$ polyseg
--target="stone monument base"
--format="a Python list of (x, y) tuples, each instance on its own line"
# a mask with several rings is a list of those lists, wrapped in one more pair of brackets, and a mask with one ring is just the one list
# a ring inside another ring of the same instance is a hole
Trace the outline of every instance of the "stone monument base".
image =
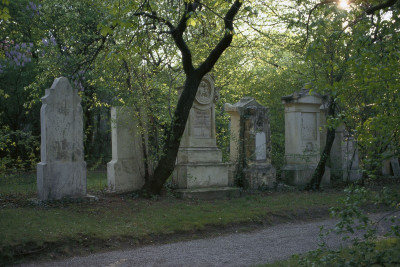
[(141, 189), (145, 182), (143, 176), (139, 173), (137, 169), (138, 169), (135, 165), (135, 159), (115, 159), (107, 163), (107, 172), (108, 190), (111, 192), (115, 192), (120, 193), (132, 191)]
[(235, 198), (240, 196), (240, 193), (239, 188), (231, 187), (211, 187), (209, 188), (186, 189), (179, 189), (174, 191), (178, 196), (178, 197), (186, 199), (198, 199), (207, 200), (218, 199)]
[[(301, 189), (305, 188), (305, 187), (311, 180), (313, 174), (317, 166), (303, 165), (286, 165), (283, 169), (283, 173), (284, 179), (287, 184), (295, 186)], [(324, 175), (321, 182), (321, 186), (329, 186), (330, 184), (330, 169), (326, 167)]]
[(37, 166), (37, 178), (38, 200), (57, 200), (66, 197), (78, 198), (86, 196), (86, 162), (62, 162), (46, 163), (40, 162)]
[(193, 163), (199, 163), (203, 162), (208, 163), (214, 162), (217, 163), (221, 163), (222, 155), (222, 151), (219, 149), (215, 147), (216, 148), (205, 147), (207, 148), (199, 148), (195, 147), (197, 148), (180, 148), (179, 151), (178, 158), (178, 162)]
[(209, 162), (205, 163), (181, 163), (176, 165), (173, 177), (173, 183), (180, 189), (193, 189), (215, 187), (224, 187), (228, 186), (228, 168), (229, 164), (225, 163), (220, 163)]
[(270, 164), (261, 163), (261, 164), (254, 163), (249, 166), (243, 170), (246, 181), (247, 182), (250, 189), (273, 188), (275, 183), (276, 183), (276, 171), (274, 167)]

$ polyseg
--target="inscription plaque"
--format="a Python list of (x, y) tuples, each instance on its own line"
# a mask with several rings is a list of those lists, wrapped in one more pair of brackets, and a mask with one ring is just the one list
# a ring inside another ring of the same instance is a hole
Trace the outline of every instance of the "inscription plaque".
[(266, 136), (265, 132), (257, 132), (255, 142), (256, 140), (256, 150), (255, 152), (256, 156), (256, 160), (266, 160), (267, 156), (266, 153), (267, 149), (266, 144)]
[(305, 140), (317, 140), (317, 122), (316, 113), (306, 112), (304, 113), (302, 113), (302, 139)]
[(193, 132), (193, 136), (196, 138), (211, 138), (211, 111), (209, 110), (201, 110), (193, 109), (194, 113)]

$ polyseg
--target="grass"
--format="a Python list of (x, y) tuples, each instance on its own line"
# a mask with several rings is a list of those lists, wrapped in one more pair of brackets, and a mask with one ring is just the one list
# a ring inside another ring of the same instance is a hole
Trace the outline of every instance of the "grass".
[(104, 193), (107, 181), (106, 174), (101, 172), (89, 172), (87, 186), (89, 193), (99, 196), (99, 201), (59, 201), (43, 205), (35, 205), (27, 200), (36, 195), (36, 180), (34, 174), (9, 176), (5, 176), (0, 182), (0, 265), (4, 263), (8, 264), (23, 260), (52, 255), (74, 255), (88, 251), (99, 251), (109, 247), (119, 248), (124, 240), (135, 243), (148, 242), (145, 240), (168, 239), (173, 235), (189, 233), (191, 235), (209, 231), (215, 228), (221, 229), (230, 226), (239, 226), (269, 224), (300, 219), (312, 219), (316, 215), (327, 215), (328, 208), (336, 205), (338, 199), (345, 195), (341, 192), (333, 190), (321, 192), (305, 192), (267, 193), (250, 195), (235, 199), (208, 201), (181, 200), (171, 197), (163, 197), (155, 199), (144, 199), (136, 198), (132, 195), (109, 195)]
[[(3, 177), (0, 183), (0, 258), (4, 262), (13, 262), (24, 255), (46, 247), (87, 246), (81, 243), (85, 240), (95, 240), (98, 244), (117, 238), (136, 240), (181, 233), (194, 232), (212, 227), (225, 227), (231, 225), (254, 224), (267, 223), (272, 224), (278, 221), (288, 221), (294, 218), (312, 218), (311, 210), (326, 210), (335, 204), (337, 200), (343, 194), (335, 191), (314, 193), (301, 192), (275, 193), (252, 195), (230, 200), (200, 201), (181, 200), (170, 197), (164, 197), (156, 199), (136, 199), (129, 195), (108, 195), (101, 191), (106, 187), (106, 173), (89, 172), (87, 188), (90, 193), (100, 197), (99, 201), (65, 202), (61, 201), (40, 206), (32, 204), (28, 199), (34, 197), (36, 193), (36, 180), (34, 174), (23, 174)], [(89, 241), (88, 246), (94, 246)], [(101, 249), (95, 246), (95, 250)]]
[[(36, 194), (37, 190), (36, 179), (36, 173), (18, 173), (9, 175), (7, 174), (0, 174), (0, 197), (6, 195), (13, 195), (20, 194), (27, 195), (32, 195)], [(87, 175), (87, 191), (92, 192), (100, 191), (105, 189), (107, 185), (107, 175), (105, 172), (97, 171), (90, 171)]]

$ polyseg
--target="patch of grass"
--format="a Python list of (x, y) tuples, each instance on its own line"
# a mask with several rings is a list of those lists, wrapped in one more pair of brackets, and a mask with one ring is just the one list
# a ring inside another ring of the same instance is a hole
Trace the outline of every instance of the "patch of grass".
[(10, 175), (6, 174), (2, 174), (0, 177), (0, 195), (19, 194), (31, 194), (36, 193), (36, 174), (30, 173), (20, 173), (16, 174), (12, 174)]
[[(30, 172), (32, 173), (20, 173), (8, 175), (9, 174), (4, 174), (0, 175), (0, 196), (14, 195), (19, 194), (33, 196), (37, 191), (37, 180), (36, 173)], [(87, 174), (87, 191), (90, 192), (103, 191), (107, 186), (107, 176), (106, 172), (100, 171), (89, 171)]]
[(104, 191), (107, 187), (107, 173), (104, 171), (88, 171), (87, 176), (87, 191), (90, 192)]
[[(0, 231), (0, 255), (4, 261), (12, 261), (21, 253), (26, 253), (25, 249), (19, 249), (25, 246), (27, 251), (31, 247), (38, 248), (65, 240), (73, 240), (77, 246), (86, 240), (97, 240), (101, 242), (117, 237), (128, 237), (132, 239), (144, 239), (152, 236), (173, 234), (201, 230), (210, 226), (225, 227), (229, 225), (237, 225), (249, 223), (265, 223), (268, 218), (273, 216), (284, 217), (286, 221), (296, 217), (299, 210), (309, 211), (327, 208), (335, 204), (337, 199), (343, 193), (331, 192), (320, 192), (316, 193), (300, 192), (294, 192), (285, 194), (253, 195), (231, 200), (205, 201), (194, 201), (163, 198), (152, 200), (124, 198), (117, 196), (103, 198), (96, 202), (87, 202), (61, 203), (45, 206), (21, 206), (16, 208), (6, 207), (0, 209), (0, 229), (8, 229)], [(306, 219), (308, 215), (304, 213), (298, 216)], [(102, 186), (101, 181), (98, 186)]]

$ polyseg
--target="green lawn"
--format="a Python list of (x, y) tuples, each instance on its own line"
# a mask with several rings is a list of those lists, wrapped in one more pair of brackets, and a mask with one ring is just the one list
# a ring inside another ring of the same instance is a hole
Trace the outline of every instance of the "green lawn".
[[(0, 181), (0, 263), (11, 263), (29, 257), (34, 258), (51, 255), (56, 251), (61, 251), (61, 255), (68, 255), (67, 251), (71, 250), (70, 255), (83, 251), (97, 251), (102, 250), (109, 246), (119, 248), (118, 240), (132, 240), (133, 244), (146, 240), (155, 239), (185, 233), (197, 233), (201, 230), (209, 231), (212, 227), (220, 229), (230, 226), (241, 226), (263, 224), (270, 224), (301, 219), (312, 219), (316, 215), (327, 216), (329, 207), (335, 206), (338, 199), (345, 195), (341, 191), (329, 190), (321, 192), (306, 192), (266, 193), (249, 195), (237, 199), (206, 201), (182, 200), (167, 196), (154, 199), (147, 199), (137, 198), (133, 195), (110, 195), (105, 193), (106, 183), (106, 174), (99, 172), (88, 172), (88, 192), (99, 197), (98, 201), (58, 201), (47, 204), (37, 205), (27, 200), (35, 196), (36, 188), (35, 175), (20, 175), (12, 177), (6, 177)], [(110, 245), (110, 240), (118, 241)]]
[[(36, 194), (37, 190), (36, 181), (36, 173), (21, 173), (17, 174), (13, 174), (9, 175), (5, 174), (0, 174), (0, 197), (6, 195), (20, 194), (27, 195), (32, 195)], [(87, 189), (89, 192), (100, 191), (105, 189), (107, 185), (107, 176), (106, 172), (94, 171), (89, 171), (87, 175)]]
[(335, 204), (342, 193), (334, 191), (313, 193), (302, 192), (275, 193), (251, 195), (231, 200), (199, 201), (181, 200), (171, 197), (163, 197), (155, 199), (142, 199), (127, 195), (123, 196), (108, 195), (103, 191), (106, 187), (106, 174), (99, 172), (88, 172), (88, 192), (100, 197), (98, 201), (67, 202), (61, 201), (44, 205), (35, 205), (27, 200), (36, 196), (36, 181), (35, 174), (17, 175), (3, 178), (0, 183), (0, 252), (3, 262), (14, 261), (20, 250), (22, 254), (33, 247), (39, 249), (45, 247), (59, 246), (62, 242), (67, 241), (77, 246), (84, 240), (96, 240), (100, 242), (111, 239), (120, 238), (130, 238), (134, 240), (145, 239), (149, 237), (197, 231), (209, 227), (222, 227), (255, 223), (268, 223), (272, 224), (278, 221), (288, 221), (294, 219), (312, 217), (312, 211), (326, 210)]

